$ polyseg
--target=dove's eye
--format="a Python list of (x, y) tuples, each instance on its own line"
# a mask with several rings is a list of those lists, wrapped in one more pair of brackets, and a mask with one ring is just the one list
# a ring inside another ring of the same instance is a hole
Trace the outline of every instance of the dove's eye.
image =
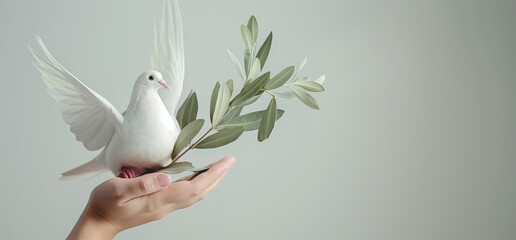
[(147, 78), (152, 81), (153, 79), (154, 81), (154, 77), (152, 75)]

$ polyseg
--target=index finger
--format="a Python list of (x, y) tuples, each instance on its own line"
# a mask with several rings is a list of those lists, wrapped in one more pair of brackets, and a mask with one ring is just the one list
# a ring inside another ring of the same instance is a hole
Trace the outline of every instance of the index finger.
[(157, 193), (153, 194), (155, 198), (159, 199), (159, 201), (164, 204), (168, 204), (177, 202), (181, 202), (191, 198), (199, 195), (207, 189), (221, 177), (227, 168), (229, 168), (235, 161), (235, 157), (226, 157), (215, 163), (213, 166), (212, 166), (205, 172), (199, 175), (194, 179), (190, 181), (186, 180), (175, 182), (170, 185), (164, 190)]

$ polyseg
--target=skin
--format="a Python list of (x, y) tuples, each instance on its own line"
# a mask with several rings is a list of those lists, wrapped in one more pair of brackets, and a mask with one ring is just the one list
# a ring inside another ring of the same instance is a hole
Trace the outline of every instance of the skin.
[(211, 166), (209, 170), (190, 180), (193, 175), (172, 182), (168, 174), (160, 173), (149, 174), (131, 179), (113, 178), (99, 185), (92, 191), (89, 201), (67, 239), (113, 239), (115, 235), (124, 230), (153, 221), (159, 220), (168, 214), (176, 210), (186, 208), (201, 200), (218, 185), (228, 170), (235, 161), (234, 157), (225, 157)]

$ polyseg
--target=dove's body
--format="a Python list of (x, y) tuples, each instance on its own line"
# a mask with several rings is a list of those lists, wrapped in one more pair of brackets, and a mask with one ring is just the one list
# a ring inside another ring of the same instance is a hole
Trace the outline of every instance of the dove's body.
[(175, 118), (171, 117), (156, 90), (152, 89), (146, 89), (137, 94), (133, 94), (133, 98), (126, 112), (124, 121), (120, 127), (115, 132), (110, 142), (106, 147), (106, 151), (100, 154), (105, 154), (106, 165), (115, 175), (119, 175), (121, 167), (129, 167), (134, 168), (136, 175), (143, 173), (146, 169), (166, 166), (171, 163), (171, 155), (175, 141), (179, 133), (180, 128)]

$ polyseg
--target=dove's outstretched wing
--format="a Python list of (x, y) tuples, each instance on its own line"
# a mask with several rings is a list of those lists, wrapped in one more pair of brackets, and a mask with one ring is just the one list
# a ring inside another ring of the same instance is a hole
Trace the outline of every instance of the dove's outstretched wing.
[(164, 78), (169, 84), (171, 87), (171, 91), (160, 91), (159, 93), (171, 116), (174, 116), (181, 94), (183, 86), (184, 74), (185, 69), (184, 62), (184, 55), (183, 34), (181, 18), (179, 7), (177, 0), (165, 0), (161, 17), (157, 21), (155, 27), (155, 38), (153, 46), (153, 51), (151, 61), (151, 68), (162, 73)]
[(71, 131), (76, 135), (76, 139), (82, 142), (85, 147), (89, 150), (97, 150), (103, 147), (109, 142), (113, 135), (116, 128), (122, 124), (124, 118), (110, 102), (86, 86), (63, 67), (56, 60), (50, 53), (43, 43), (41, 39), (37, 36), (38, 43), (46, 56), (46, 59), (41, 56), (31, 49), (30, 50), (35, 59), (34, 64), (41, 73), (43, 81), (47, 84), (49, 93), (57, 102), (63, 114), (63, 118), (71, 127)]

